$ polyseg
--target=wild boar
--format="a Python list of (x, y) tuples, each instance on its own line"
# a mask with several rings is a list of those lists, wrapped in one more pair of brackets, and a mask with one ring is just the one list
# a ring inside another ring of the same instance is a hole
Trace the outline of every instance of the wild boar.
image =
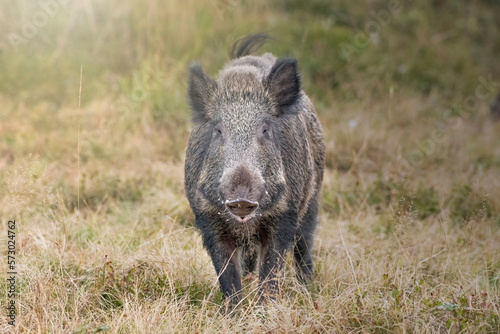
[(233, 47), (234, 58), (223, 67), (216, 81), (205, 74), (198, 62), (190, 67), (188, 95), (194, 125), (189, 138), (185, 162), (185, 189), (206, 249), (211, 257), (224, 295), (235, 304), (241, 299), (241, 277), (258, 269), (261, 295), (277, 296), (279, 274), (282, 270), (287, 251), (293, 247), (294, 260), (298, 279), (304, 283), (311, 275), (314, 269), (311, 254), (314, 233), (318, 222), (318, 201), (324, 166), (324, 146), (321, 126), (312, 103), (301, 88), (301, 81), (296, 59), (278, 58), (269, 53), (259, 56), (248, 55), (264, 41), (266, 36), (259, 34), (245, 38)]

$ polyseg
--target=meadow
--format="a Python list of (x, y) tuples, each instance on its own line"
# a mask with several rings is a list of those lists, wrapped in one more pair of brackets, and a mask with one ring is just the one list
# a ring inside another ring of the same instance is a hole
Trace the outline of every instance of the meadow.
[[(370, 1), (326, 0), (233, 1), (102, 0), (0, 1), (0, 231), (2, 262), (0, 277), (0, 333), (500, 333), (500, 123), (493, 120), (488, 107), (500, 90), (500, 3), (495, 0)], [(260, 51), (298, 59), (305, 91), (314, 103), (323, 127), (327, 152), (321, 200), (321, 219), (315, 240), (313, 281), (305, 287), (298, 283), (289, 257), (280, 296), (275, 302), (259, 303), (255, 279), (244, 281), (244, 301), (234, 314), (223, 313), (224, 302), (210, 258), (204, 249), (184, 192), (184, 155), (191, 124), (186, 95), (188, 66), (198, 59), (213, 78), (227, 60), (232, 43), (243, 35), (263, 31), (274, 37)], [(15, 219), (15, 298), (10, 298), (8, 258), (9, 223)], [(10, 325), (7, 307), (12, 299), (16, 306), (15, 326)]]

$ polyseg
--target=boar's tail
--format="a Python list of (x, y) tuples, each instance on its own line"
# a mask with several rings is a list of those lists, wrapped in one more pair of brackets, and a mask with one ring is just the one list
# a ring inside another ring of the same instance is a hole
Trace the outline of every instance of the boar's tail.
[(258, 34), (249, 35), (239, 39), (235, 42), (231, 50), (230, 55), (231, 59), (234, 59), (249, 55), (257, 51), (267, 40), (272, 38), (267, 35), (268, 34), (262, 33), (256, 33)]

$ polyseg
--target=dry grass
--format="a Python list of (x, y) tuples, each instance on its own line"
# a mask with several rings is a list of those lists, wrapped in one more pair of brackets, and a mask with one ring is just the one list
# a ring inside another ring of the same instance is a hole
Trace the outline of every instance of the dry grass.
[[(355, 29), (370, 19), (369, 11), (387, 8), (367, 2), (365, 12), (344, 0), (330, 12), (329, 2), (316, 0), (307, 5), (291, 1), (272, 6), (263, 1), (245, 5), (237, 1), (199, 2), (101, 2), (87, 0), (62, 6), (28, 43), (15, 52), (4, 39), (0, 69), (6, 78), (0, 85), (0, 237), (6, 244), (7, 220), (17, 219), (18, 312), (15, 329), (8, 325), (6, 316), (0, 317), (0, 331), (26, 333), (180, 333), (219, 332), (290, 333), (337, 332), (492, 333), (500, 331), (500, 123), (491, 122), (486, 99), (478, 99), (472, 115), (442, 113), (475, 92), (481, 77), (498, 76), (497, 51), (500, 45), (487, 38), (498, 35), (498, 5), (477, 0), (467, 4), (471, 17), (451, 0), (442, 4), (407, 4), (393, 22), (380, 33), (380, 43), (361, 50), (350, 63), (339, 63), (337, 44), (353, 41)], [(315, 271), (313, 282), (305, 288), (296, 282), (291, 262), (287, 266), (280, 300), (264, 304), (256, 302), (256, 281), (245, 281), (245, 299), (236, 313), (229, 316), (220, 311), (224, 305), (211, 262), (203, 247), (183, 190), (183, 156), (191, 124), (185, 101), (186, 66), (196, 58), (213, 74), (224, 63), (231, 40), (254, 30), (269, 30), (283, 39), (266, 47), (277, 54), (296, 54), (303, 68), (305, 87), (315, 103), (323, 125), (328, 152), (322, 202), (322, 214), (314, 251)], [(40, 8), (22, 3), (0, 5), (0, 26), (7, 31), (21, 31), (19, 17), (29, 17)], [(83, 65), (82, 108), (78, 108), (79, 68)], [(427, 148), (436, 128), (443, 131), (439, 140)], [(305, 31), (294, 24), (298, 18), (311, 23)], [(483, 53), (469, 53), (472, 44)], [(9, 300), (5, 296), (0, 301), (3, 309)], [(422, 56), (414, 58), (410, 45)], [(3, 280), (0, 286), (4, 296), (7, 286)], [(410, 68), (403, 76), (400, 65)], [(453, 37), (467, 31), (462, 39)]]

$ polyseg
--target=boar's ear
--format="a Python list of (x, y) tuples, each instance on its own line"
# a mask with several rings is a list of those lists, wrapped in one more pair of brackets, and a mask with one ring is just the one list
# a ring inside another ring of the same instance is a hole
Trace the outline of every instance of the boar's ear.
[(204, 74), (200, 63), (194, 63), (189, 70), (188, 97), (192, 112), (193, 122), (207, 120), (208, 118), (207, 109), (208, 103), (216, 89), (217, 84), (213, 79)]
[(297, 62), (295, 59), (278, 59), (268, 75), (264, 80), (264, 84), (270, 93), (274, 98), (280, 113), (283, 112), (283, 109), (295, 103), (299, 96), (301, 89), (300, 74), (298, 73)]

